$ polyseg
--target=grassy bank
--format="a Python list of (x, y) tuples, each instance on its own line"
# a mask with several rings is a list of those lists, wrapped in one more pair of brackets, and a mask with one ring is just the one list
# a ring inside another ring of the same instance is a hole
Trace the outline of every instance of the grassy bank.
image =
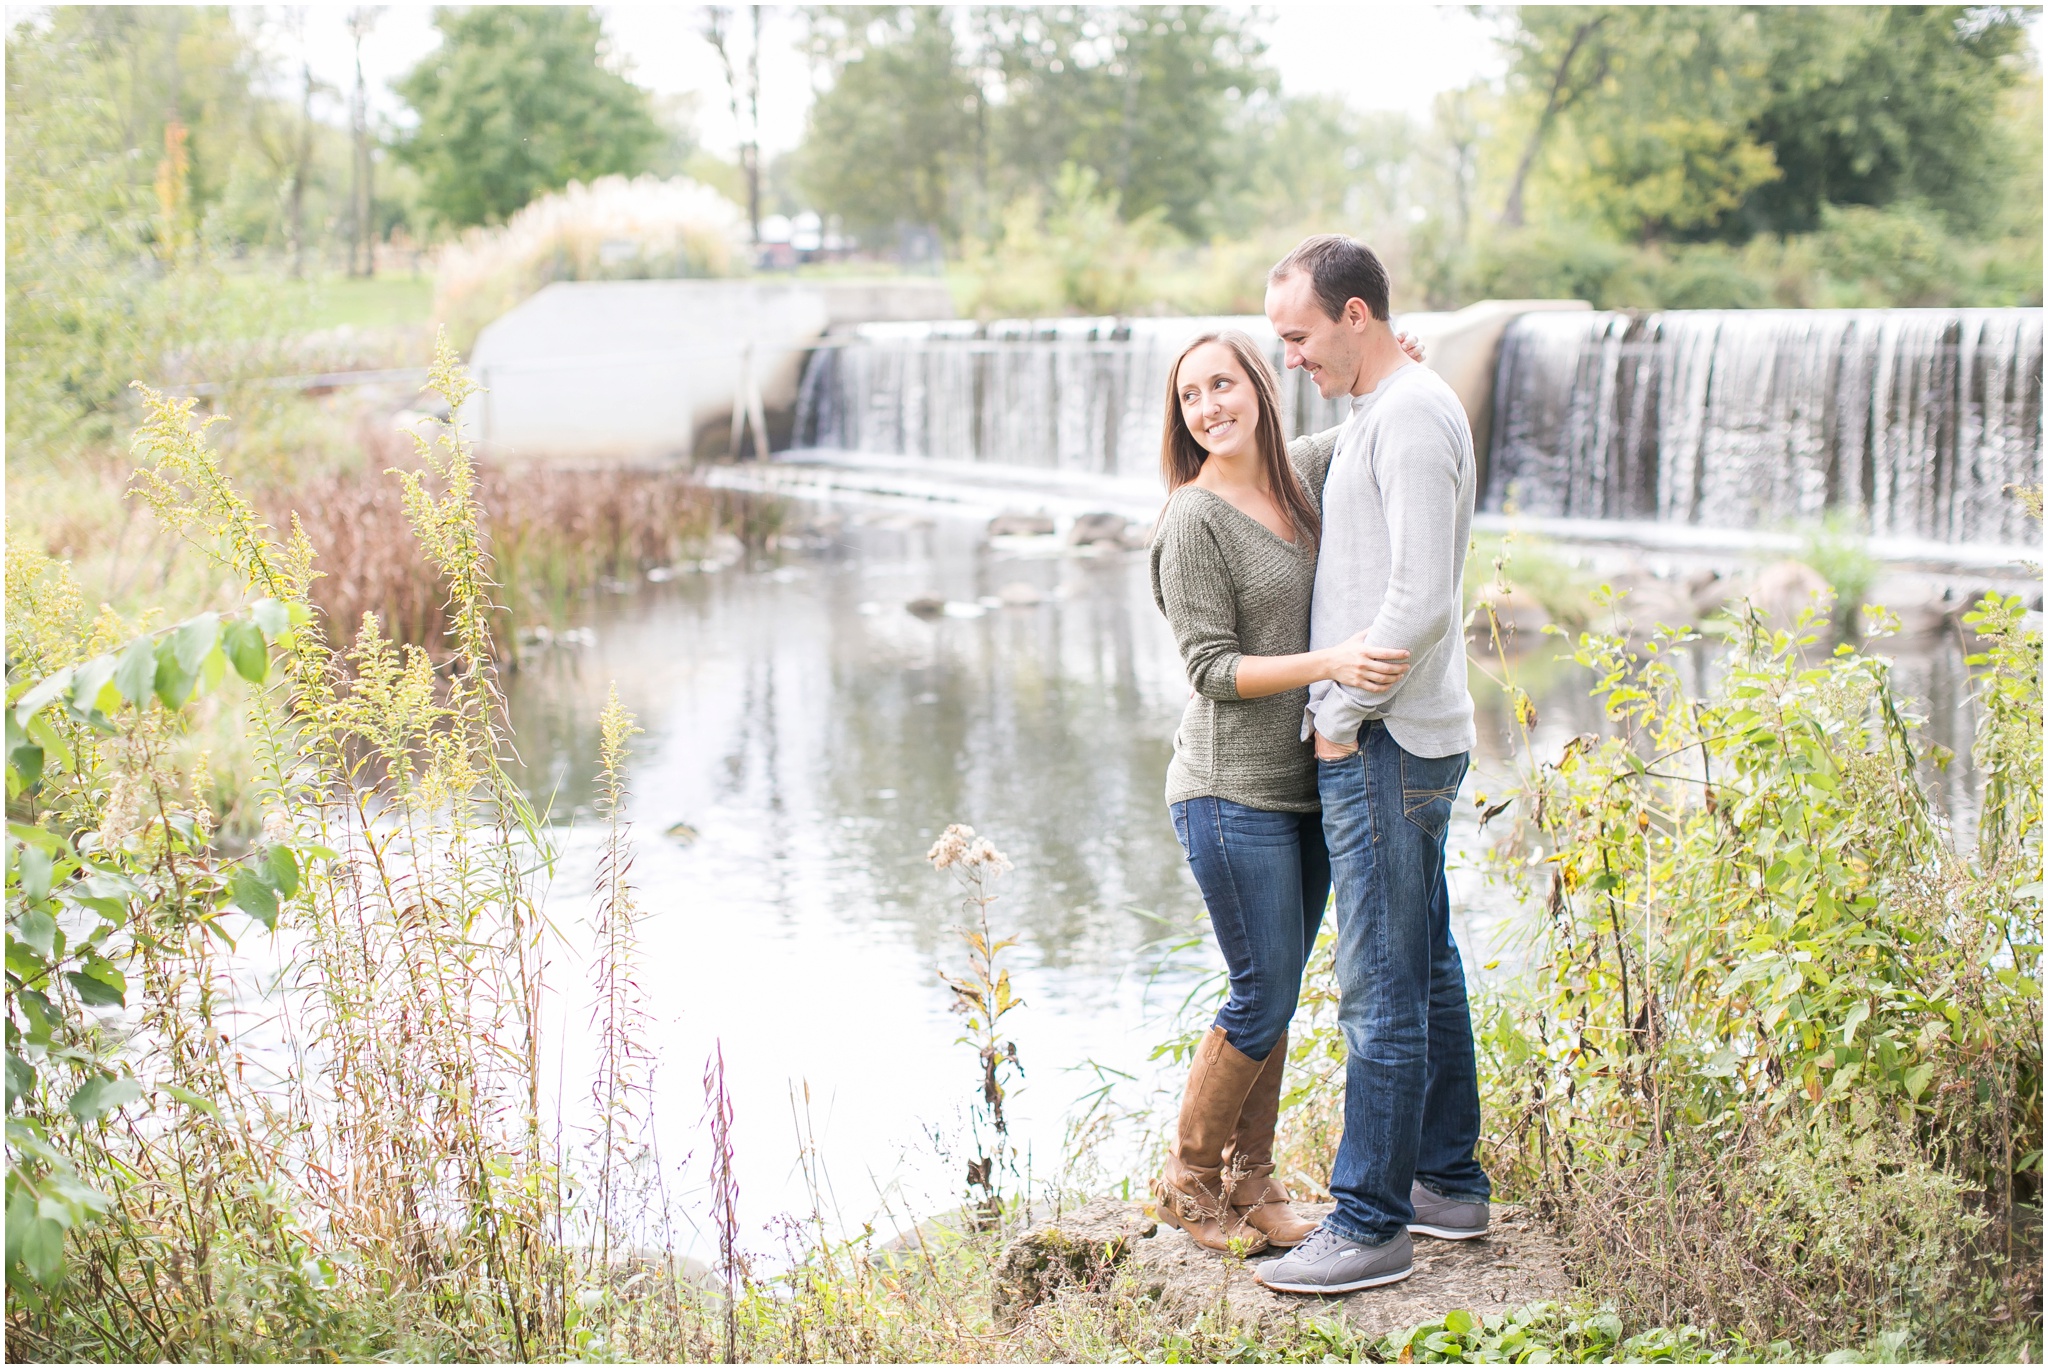
[[(1258, 1333), (1231, 1309), (1227, 1272), (1205, 1308), (1163, 1307), (1117, 1276), (1064, 1290), (1008, 1326), (995, 1315), (999, 1260), (1030, 1198), (1000, 1161), (1002, 945), (986, 924), (964, 979), (983, 1062), (980, 1219), (908, 1248), (834, 1234), (814, 1211), (782, 1226), (782, 1273), (754, 1273), (731, 1198), (733, 1159), (722, 1074), (707, 1076), (707, 1142), (680, 1177), (713, 1195), (714, 1268), (680, 1258), (675, 1159), (657, 1152), (626, 806), (633, 722), (614, 703), (604, 714), (597, 913), (561, 933), (587, 944), (599, 1049), (591, 1078), (560, 1086), (589, 1100), (595, 1125), (569, 1131), (544, 1115), (540, 1010), (552, 837), (508, 774), (511, 741), (497, 687), (508, 566), (528, 554), (505, 529), (562, 518), (567, 486), (497, 484), (448, 429), (435, 427), (382, 504), (337, 477), (318, 503), (333, 523), (282, 526), (241, 490), (190, 402), (149, 398), (138, 440), (141, 498), (217, 595), (181, 619), (95, 607), (63, 560), (10, 544), (8, 606), (8, 1338), (16, 1356), (55, 1359), (1370, 1359), (2012, 1357), (2040, 1337), (2040, 643), (2013, 601), (1986, 601), (1975, 617), (1981, 831), (1962, 847), (1919, 786), (1917, 737), (1876, 650), (1815, 651), (1820, 619), (1779, 633), (1738, 617), (1727, 669), (1696, 696), (1666, 662), (1677, 639), (1576, 638), (1606, 709), (1606, 731), (1539, 754), (1507, 654), (1499, 667), (1525, 727), (1518, 786), (1486, 798), (1499, 875), (1545, 913), (1526, 976), (1480, 1005), (1488, 1162), (1505, 1198), (1534, 1204), (1579, 1253), (1584, 1302), (1479, 1323), (1449, 1307), (1436, 1323), (1372, 1341), (1329, 1321)], [(1325, 1185), (1340, 1114), (1343, 1046), (1325, 945), (1298, 1019), (1281, 1170)], [(576, 476), (589, 556), (521, 583), (566, 585), (678, 553), (629, 521), (658, 494), (626, 474), (600, 499)], [(395, 606), (365, 588), (343, 609), (317, 569), (399, 564), (433, 594)], [(248, 974), (277, 959), (277, 1019), (244, 1000)], [(213, 794), (232, 770), (245, 838), (225, 838)], [(433, 386), (454, 408), (468, 383), (444, 353)], [(670, 538), (692, 528), (677, 504), (645, 515)], [(383, 529), (332, 554), (342, 526)]]

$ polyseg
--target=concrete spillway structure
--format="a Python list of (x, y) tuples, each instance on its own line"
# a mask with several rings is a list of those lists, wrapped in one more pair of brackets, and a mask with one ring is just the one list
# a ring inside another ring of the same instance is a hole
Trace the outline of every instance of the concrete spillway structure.
[(942, 280), (906, 278), (882, 281), (654, 280), (551, 283), (482, 330), (468, 362), (484, 392), (463, 407), (465, 431), (497, 459), (639, 459), (693, 455), (706, 433), (723, 427), (750, 382), (767, 409), (786, 413), (794, 401), (805, 356), (829, 330), (876, 320), (947, 318), (953, 305)]
[[(1481, 457), (1481, 509), (1549, 522), (1654, 527), (1675, 543), (1776, 529), (1841, 512), (1901, 554), (1933, 546), (2006, 560), (2039, 539), (2006, 487), (2042, 483), (2042, 315), (2040, 310), (1677, 311), (1643, 316), (1589, 310), (1584, 304), (1506, 301), (1396, 319), (1428, 343), (1430, 360), (1464, 399)], [(1168, 366), (1187, 338), (1206, 327), (1237, 326), (1263, 340), (1277, 365), (1280, 348), (1262, 317), (915, 323), (864, 326), (810, 362), (798, 400), (796, 442), (815, 465), (885, 464), (898, 473), (1021, 487), (1031, 483), (1085, 501), (1091, 485), (1130, 504), (1159, 499), (1157, 463)], [(1292, 372), (1282, 374), (1283, 423), (1293, 433), (1336, 424), (1344, 412)]]

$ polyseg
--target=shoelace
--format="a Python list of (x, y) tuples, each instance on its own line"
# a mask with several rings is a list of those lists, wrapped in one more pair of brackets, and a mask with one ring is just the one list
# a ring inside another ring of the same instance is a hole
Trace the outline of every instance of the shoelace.
[(1330, 1228), (1318, 1225), (1306, 1239), (1291, 1252), (1291, 1258), (1312, 1263), (1333, 1252), (1335, 1248), (1350, 1243)]

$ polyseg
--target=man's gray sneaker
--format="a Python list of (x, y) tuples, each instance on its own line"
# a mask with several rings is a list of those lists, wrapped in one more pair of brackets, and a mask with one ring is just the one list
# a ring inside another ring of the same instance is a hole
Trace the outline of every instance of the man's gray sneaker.
[(1464, 1201), (1438, 1196), (1416, 1181), (1411, 1183), (1411, 1200), (1415, 1218), (1407, 1226), (1408, 1231), (1450, 1240), (1469, 1239), (1485, 1235), (1488, 1229), (1490, 1212), (1488, 1203)]
[(1255, 1279), (1271, 1290), (1306, 1294), (1341, 1294), (1403, 1280), (1412, 1273), (1412, 1241), (1405, 1230), (1378, 1246), (1367, 1246), (1348, 1239), (1321, 1225), (1298, 1246), (1280, 1258), (1255, 1267)]

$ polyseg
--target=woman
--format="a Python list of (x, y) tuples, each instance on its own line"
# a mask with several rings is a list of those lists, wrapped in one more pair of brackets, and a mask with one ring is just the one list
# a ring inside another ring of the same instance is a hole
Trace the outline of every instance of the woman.
[(1150, 553), (1155, 600), (1169, 620), (1194, 690), (1175, 741), (1165, 796), (1229, 970), (1229, 997), (1196, 1052), (1164, 1173), (1152, 1186), (1158, 1215), (1209, 1248), (1249, 1252), (1301, 1242), (1315, 1226), (1292, 1211), (1286, 1189), (1273, 1175), (1273, 1148), (1289, 1024), (1327, 899), (1329, 881), (1312, 748), (1301, 732), (1308, 685), (1323, 678), (1379, 691), (1406, 673), (1406, 651), (1364, 646), (1364, 633), (1323, 652), (1307, 651), (1322, 487), (1334, 447), (1334, 432), (1283, 444), (1274, 374), (1256, 343), (1239, 331), (1205, 332), (1188, 344), (1171, 371), (1161, 460), (1170, 495)]

